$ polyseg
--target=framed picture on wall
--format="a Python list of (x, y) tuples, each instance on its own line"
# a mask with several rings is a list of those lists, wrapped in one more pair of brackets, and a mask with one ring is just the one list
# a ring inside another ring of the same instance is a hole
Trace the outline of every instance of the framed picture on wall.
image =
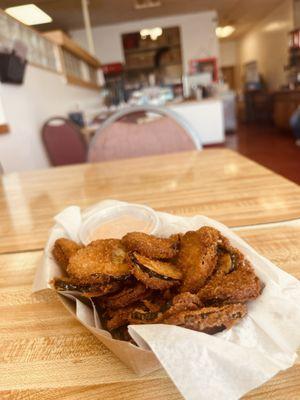
[(209, 58), (195, 59), (190, 60), (189, 63), (189, 73), (192, 75), (202, 73), (207, 73), (207, 72), (211, 73), (213, 81), (217, 82), (218, 78), (218, 75), (217, 60), (214, 56)]

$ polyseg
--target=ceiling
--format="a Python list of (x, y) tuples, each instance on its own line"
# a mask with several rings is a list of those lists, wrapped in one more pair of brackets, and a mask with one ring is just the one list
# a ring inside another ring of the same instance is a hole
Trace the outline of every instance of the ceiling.
[[(135, 0), (89, 0), (92, 25), (102, 25), (162, 16), (191, 13), (208, 10), (217, 10), (220, 24), (234, 24), (237, 28), (235, 33), (230, 38), (235, 38), (241, 36), (282, 2), (282, 0), (161, 0), (162, 5), (158, 7), (139, 10), (134, 9), (134, 4)], [(62, 29), (66, 31), (83, 28), (83, 20), (81, 10), (81, 0), (29, 0), (25, 1), (15, 0), (0, 0), (0, 8), (4, 8), (33, 2), (41, 8), (53, 18), (53, 23), (42, 25), (36, 28), (41, 30)]]

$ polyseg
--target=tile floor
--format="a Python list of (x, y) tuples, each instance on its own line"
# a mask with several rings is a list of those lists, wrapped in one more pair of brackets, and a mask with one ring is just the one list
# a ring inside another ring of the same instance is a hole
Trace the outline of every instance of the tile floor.
[(299, 184), (300, 184), (300, 147), (295, 145), (295, 141), (291, 133), (278, 131), (275, 127), (255, 124), (250, 125), (240, 125), (236, 133), (228, 134), (227, 133), (225, 146), (232, 149), (261, 164), (281, 175)]

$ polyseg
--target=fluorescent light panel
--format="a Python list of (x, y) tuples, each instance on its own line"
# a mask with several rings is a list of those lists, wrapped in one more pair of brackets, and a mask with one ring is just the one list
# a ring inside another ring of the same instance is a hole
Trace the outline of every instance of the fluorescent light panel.
[(42, 10), (34, 4), (27, 4), (25, 5), (18, 6), (12, 7), (10, 7), (5, 10), (6, 13), (23, 23), (27, 25), (37, 25), (52, 22), (52, 18)]

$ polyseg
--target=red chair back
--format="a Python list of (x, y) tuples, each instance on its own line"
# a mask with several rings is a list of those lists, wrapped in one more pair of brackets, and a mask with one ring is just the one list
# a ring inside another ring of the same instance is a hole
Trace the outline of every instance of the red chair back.
[(93, 144), (89, 151), (89, 162), (95, 162), (113, 160), (138, 157), (184, 151), (195, 150), (195, 145), (189, 135), (185, 132), (183, 128), (174, 121), (166, 117), (162, 117), (157, 120), (142, 124), (137, 124), (118, 121), (104, 128), (98, 136), (93, 140)]
[(70, 121), (62, 117), (54, 117), (47, 120), (42, 129), (42, 138), (51, 163), (54, 166), (82, 163), (86, 162), (87, 152), (87, 147), (84, 139), (78, 127)]

